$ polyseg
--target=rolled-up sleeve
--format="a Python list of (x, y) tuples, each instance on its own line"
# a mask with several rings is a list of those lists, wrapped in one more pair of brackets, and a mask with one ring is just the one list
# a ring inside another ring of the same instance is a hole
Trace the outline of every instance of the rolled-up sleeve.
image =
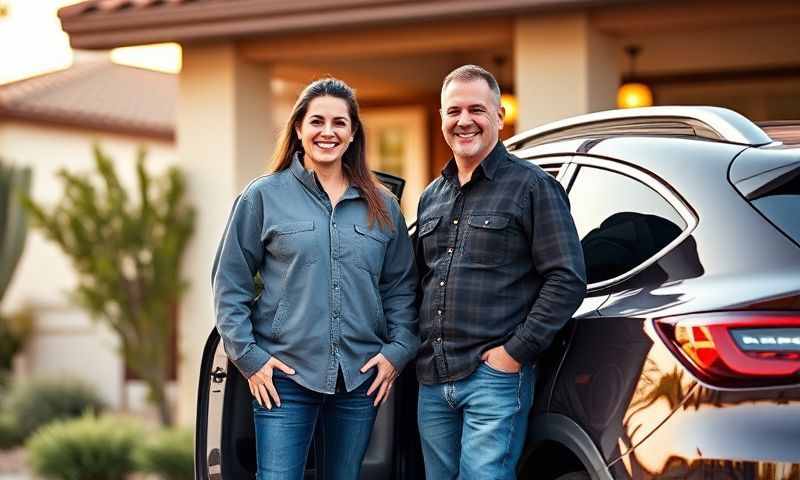
[(396, 200), (391, 200), (390, 207), (395, 231), (387, 246), (379, 286), (387, 328), (389, 343), (385, 344), (381, 352), (399, 372), (409, 361), (415, 357), (419, 346), (417, 310), (415, 303), (417, 278), (412, 245), (407, 231), (407, 227)]
[(216, 322), (216, 327), (222, 339), (225, 351), (230, 359), (247, 379), (258, 370), (269, 360), (269, 353), (257, 345), (254, 337), (251, 316), (253, 301), (256, 295), (254, 277), (263, 259), (263, 250), (261, 238), (263, 211), (258, 203), (243, 193), (235, 203), (219, 246), (212, 276)]
[(550, 344), (556, 334), (572, 316), (584, 298), (586, 291), (586, 278), (583, 252), (570, 210), (567, 196), (560, 184), (551, 177), (547, 176), (538, 179), (529, 192), (529, 231), (531, 242), (531, 253), (534, 267), (543, 279), (539, 292), (524, 322), (518, 326), (513, 335), (504, 346), (507, 352), (519, 362), (535, 361)]

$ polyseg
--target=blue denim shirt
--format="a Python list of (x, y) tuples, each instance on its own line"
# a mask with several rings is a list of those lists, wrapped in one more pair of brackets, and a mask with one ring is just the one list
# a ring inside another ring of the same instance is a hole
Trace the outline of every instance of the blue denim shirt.
[[(217, 254), (213, 279), (216, 324), (228, 356), (246, 378), (257, 372), (273, 355), (297, 371), (292, 378), (302, 386), (318, 392), (333, 394), (340, 368), (348, 392), (362, 384), (374, 372), (360, 373), (360, 367), (379, 351), (400, 371), (415, 355), (419, 344), (415, 303), (416, 275), (411, 242), (397, 201), (386, 191), (385, 202), (394, 226), (392, 230), (368, 225), (366, 203), (357, 188), (350, 186), (334, 208), (312, 173), (306, 171), (297, 155), (289, 169), (254, 179), (236, 200)], [(265, 283), (263, 293), (256, 298), (253, 276), (259, 271)]]

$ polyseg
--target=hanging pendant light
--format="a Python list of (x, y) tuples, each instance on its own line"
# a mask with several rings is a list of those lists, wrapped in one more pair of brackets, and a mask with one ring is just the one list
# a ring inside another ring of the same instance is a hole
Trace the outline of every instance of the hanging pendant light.
[(518, 100), (511, 87), (503, 81), (506, 77), (505, 72), (505, 66), (507, 63), (507, 58), (502, 55), (498, 55), (493, 58), (495, 66), (495, 75), (498, 80), (499, 86), (502, 93), (500, 99), (501, 105), (505, 111), (504, 123), (507, 125), (515, 125), (519, 112)]
[(648, 85), (642, 82), (636, 80), (635, 67), (635, 61), (636, 57), (641, 51), (640, 47), (633, 45), (625, 46), (625, 51), (629, 59), (629, 72), (625, 77), (626, 81), (619, 87), (617, 94), (617, 106), (620, 108), (626, 108), (647, 107), (653, 105), (653, 96), (652, 91)]
[(515, 125), (518, 115), (518, 103), (517, 99), (515, 95), (509, 93), (501, 94), (501, 105), (504, 109), (505, 113), (504, 121), (510, 125)]

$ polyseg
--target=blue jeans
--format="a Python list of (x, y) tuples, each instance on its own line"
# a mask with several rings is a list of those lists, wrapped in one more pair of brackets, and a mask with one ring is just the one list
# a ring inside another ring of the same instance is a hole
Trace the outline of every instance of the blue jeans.
[(268, 410), (253, 400), (253, 408), (257, 456), (257, 480), (302, 480), (307, 457), (318, 418), (321, 431), (322, 448), (317, 452), (316, 461), (317, 469), (325, 480), (357, 480), (369, 441), (377, 410), (373, 405), (374, 397), (369, 397), (365, 394), (374, 379), (370, 379), (349, 393), (338, 386), (335, 394), (323, 394), (304, 388), (283, 374), (278, 374), (272, 377), (281, 400), (281, 406)]
[(512, 480), (516, 478), (515, 469), (523, 448), (527, 428), (528, 414), (533, 402), (534, 368), (526, 364), (520, 372), (511, 374), (498, 371), (481, 362), (478, 368), (467, 378), (454, 382), (432, 385), (419, 385), (418, 421), (427, 480)]

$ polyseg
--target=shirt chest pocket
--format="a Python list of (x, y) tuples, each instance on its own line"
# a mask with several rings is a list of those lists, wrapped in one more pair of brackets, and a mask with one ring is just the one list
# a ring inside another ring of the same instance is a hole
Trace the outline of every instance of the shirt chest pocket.
[(442, 232), (436, 232), (442, 217), (435, 217), (423, 221), (418, 228), (417, 237), (421, 243), (425, 261), (429, 265), (434, 261), (438, 253), (437, 235)]
[(286, 263), (291, 263), (312, 264), (319, 260), (320, 251), (316, 236), (315, 221), (302, 221), (281, 224), (274, 226), (269, 235), (272, 238), (268, 245), (268, 250), (277, 258)]
[(503, 264), (507, 261), (508, 253), (508, 246), (510, 233), (509, 218), (498, 214), (471, 214), (468, 219), (467, 231), (464, 239), (463, 256), (466, 261), (472, 262), (483, 265), (495, 266)]
[(354, 224), (352, 242), (350, 242), (350, 248), (355, 265), (369, 272), (378, 277), (381, 272), (386, 250), (390, 237), (376, 228), (371, 229), (364, 225)]

